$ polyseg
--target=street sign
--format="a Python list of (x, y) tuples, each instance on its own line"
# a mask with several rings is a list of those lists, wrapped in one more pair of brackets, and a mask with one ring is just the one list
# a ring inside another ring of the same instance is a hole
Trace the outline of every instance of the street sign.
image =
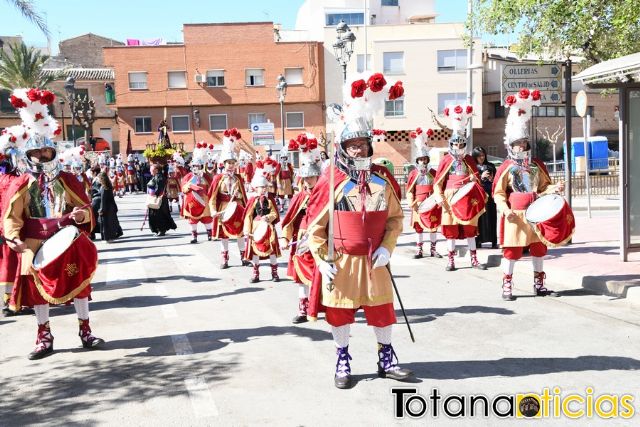
[(251, 132), (256, 133), (273, 133), (275, 129), (274, 127), (274, 123), (272, 122), (269, 122), (265, 123), (255, 123), (251, 125)]
[(588, 101), (586, 92), (584, 90), (580, 90), (576, 96), (575, 105), (576, 110), (579, 116), (583, 118), (584, 118), (587, 112)]
[(555, 64), (547, 65), (522, 64), (503, 66), (502, 79), (503, 98), (510, 94), (514, 94), (525, 88), (531, 90), (539, 90), (541, 94), (541, 104), (556, 104), (561, 102), (562, 98), (562, 83), (561, 78), (562, 74), (560, 66)]
[(271, 145), (275, 144), (275, 138), (273, 133), (253, 133), (252, 138), (253, 145)]

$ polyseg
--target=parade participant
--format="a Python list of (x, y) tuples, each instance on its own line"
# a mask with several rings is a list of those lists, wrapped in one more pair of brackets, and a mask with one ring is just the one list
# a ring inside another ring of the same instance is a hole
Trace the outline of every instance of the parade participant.
[[(350, 324), (354, 323), (356, 310), (363, 308), (368, 325), (373, 327), (378, 343), (378, 376), (407, 381), (413, 373), (398, 366), (395, 351), (391, 344), (392, 326), (396, 321), (393, 303), (392, 277), (387, 265), (403, 228), (403, 213), (397, 190), (398, 186), (385, 168), (372, 164), (374, 149), (371, 142), (373, 116), (386, 100), (395, 99), (403, 94), (402, 82), (389, 86), (381, 73), (375, 73), (368, 78), (347, 82), (344, 95), (345, 107), (341, 116), (344, 120), (343, 128), (335, 142), (337, 152), (336, 167), (329, 166), (313, 190), (307, 210), (308, 244), (317, 264), (317, 268), (311, 290), (308, 317), (316, 318), (321, 305), (326, 307), (326, 320), (331, 326), (338, 357), (334, 379), (335, 386), (342, 389), (352, 387), (349, 347)], [(332, 195), (335, 201), (334, 213), (331, 204)], [(337, 256), (332, 259), (334, 248)]]
[(474, 191), (480, 191), (478, 197), (473, 196), (464, 198), (457, 202), (468, 217), (462, 218), (453, 211), (452, 201), (457, 191), (470, 182), (478, 184), (479, 177), (474, 158), (466, 153), (467, 140), (466, 135), (467, 124), (473, 112), (472, 105), (457, 105), (451, 108), (445, 108), (444, 114), (451, 119), (452, 136), (449, 140), (449, 152), (441, 159), (434, 182), (434, 189), (436, 200), (442, 207), (442, 234), (447, 239), (448, 259), (446, 271), (456, 271), (454, 256), (455, 257), (456, 239), (466, 239), (469, 249), (472, 267), (481, 270), (486, 270), (486, 265), (479, 262), (477, 258), (476, 241), (478, 217), (483, 213), (486, 195), (480, 186), (473, 186)]
[(416, 168), (409, 173), (406, 186), (407, 204), (412, 209), (411, 224), (416, 232), (416, 241), (417, 251), (413, 258), (419, 259), (423, 257), (423, 232), (427, 233), (430, 243), (430, 256), (439, 258), (443, 257), (436, 250), (437, 232), (442, 216), (441, 207), (432, 202), (433, 184), (436, 174), (435, 170), (429, 168), (430, 157), (429, 153), (428, 140), (433, 134), (433, 130), (428, 129), (425, 133), (420, 127), (410, 133), (410, 137), (414, 140), (415, 148), (415, 160)]
[(259, 274), (259, 260), (266, 259), (270, 260), (272, 279), (275, 283), (279, 281), (277, 258), (280, 254), (275, 226), (279, 220), (275, 199), (267, 194), (267, 188), (269, 184), (262, 162), (259, 161), (251, 184), (257, 195), (248, 200), (245, 212), (243, 230), (244, 236), (248, 239), (244, 258), (251, 261), (253, 265), (253, 275), (250, 283), (256, 283), (260, 281)]
[(487, 195), (487, 201), (485, 209), (485, 213), (481, 215), (478, 221), (478, 235), (476, 238), (476, 245), (481, 248), (483, 242), (490, 242), (493, 249), (497, 248), (497, 212), (495, 203), (492, 194), (493, 181), (496, 173), (496, 168), (492, 163), (488, 161), (486, 151), (482, 146), (477, 146), (472, 150), (472, 155), (477, 165), (480, 176), (481, 184)]
[(126, 184), (125, 175), (124, 171), (123, 166), (116, 166), (116, 174), (115, 176), (116, 184), (113, 189), (115, 194), (116, 192), (120, 198), (125, 194), (126, 188)]
[[(531, 158), (531, 148), (528, 128), (533, 106), (540, 106), (540, 93), (537, 89), (532, 92), (524, 88), (516, 95), (507, 96), (506, 104), (509, 108), (505, 134), (505, 141), (508, 157), (497, 171), (493, 186), (494, 198), (499, 212), (500, 242), (503, 248), (502, 266), (503, 270), (502, 296), (503, 300), (511, 301), (515, 299), (512, 292), (512, 281), (515, 262), (522, 257), (524, 248), (528, 248), (532, 258), (534, 277), (533, 289), (536, 296), (559, 296), (559, 294), (546, 288), (544, 283), (546, 276), (543, 267), (543, 258), (547, 252), (547, 248), (525, 217), (525, 210), (541, 195), (564, 192), (564, 181), (552, 186), (547, 168), (539, 159)], [(573, 215), (567, 222), (567, 227), (573, 226)]]
[(267, 191), (267, 195), (278, 203), (277, 194), (276, 171), (277, 169), (278, 163), (268, 155), (265, 160), (261, 160), (261, 166), (259, 166), (263, 171), (268, 182)]
[(126, 174), (126, 179), (125, 179), (128, 192), (132, 193), (137, 190), (138, 182), (137, 178), (136, 173), (134, 158), (133, 154), (129, 154), (127, 157)]
[[(100, 346), (104, 341), (94, 336), (89, 323), (89, 299), (91, 295), (91, 279), (97, 268), (97, 249), (83, 233), (89, 233), (95, 224), (89, 200), (78, 180), (70, 174), (61, 171), (55, 144), (52, 140), (58, 127), (57, 122), (48, 114), (48, 107), (56, 98), (51, 92), (34, 89), (15, 89), (11, 98), (12, 104), (18, 111), (23, 122), (29, 130), (29, 138), (17, 146), (25, 156), (30, 171), (13, 181), (7, 194), (11, 194), (3, 219), (4, 232), (11, 249), (22, 254), (20, 264), (20, 276), (16, 282), (19, 298), (26, 305), (34, 306), (38, 326), (36, 347), (29, 355), (29, 359), (39, 359), (53, 353), (53, 341), (49, 321), (49, 303), (60, 304), (73, 300), (79, 320), (79, 334), (83, 347), (90, 349)], [(34, 257), (45, 240), (56, 234), (58, 230), (64, 231), (73, 224), (82, 230), (67, 251), (37, 272), (33, 268)], [(54, 261), (64, 263), (58, 267), (65, 270), (66, 274), (46, 274), (44, 270), (48, 267), (55, 268)]]
[(84, 170), (83, 161), (78, 159), (74, 159), (72, 163), (72, 171), (76, 178), (83, 186), (87, 194), (90, 195), (91, 191), (91, 183), (92, 181)]
[[(219, 160), (224, 164), (223, 173), (215, 176), (212, 182), (209, 197), (210, 209), (214, 219), (213, 226), (215, 238), (221, 241), (221, 269), (229, 268), (229, 238), (236, 238), (241, 260), (243, 266), (250, 265), (250, 262), (243, 259), (245, 250), (245, 239), (243, 235), (243, 227), (244, 209), (247, 203), (247, 198), (241, 176), (236, 171), (237, 157), (235, 151), (235, 142), (241, 138), (241, 134), (235, 128), (224, 130), (223, 147)], [(236, 207), (227, 220), (226, 216), (226, 208), (231, 208), (232, 205)]]
[(198, 223), (203, 223), (206, 229), (207, 237), (210, 242), (212, 238), (213, 219), (210, 212), (209, 201), (209, 191), (211, 183), (211, 179), (208, 175), (204, 173), (204, 167), (210, 152), (214, 146), (208, 146), (204, 141), (196, 144), (192, 155), (191, 170), (181, 181), (182, 189), (184, 196), (184, 200), (181, 209), (181, 216), (188, 220), (191, 227), (192, 237), (191, 244), (197, 243), (198, 232), (197, 227)]
[(60, 160), (64, 167), (64, 171), (74, 174), (83, 187), (88, 196), (90, 196), (91, 188), (91, 183), (84, 171), (83, 163), (84, 161), (85, 150), (84, 146), (75, 147), (67, 148), (59, 154)]
[(116, 165), (116, 161), (114, 157), (110, 157), (108, 161), (109, 162), (108, 164), (109, 172), (113, 171), (115, 172)]
[(182, 172), (184, 169), (184, 158), (177, 152), (172, 155), (172, 159), (168, 163), (168, 173), (166, 189), (166, 193), (169, 205), (169, 210), (172, 211), (172, 202), (176, 202), (178, 205), (178, 210), (180, 210), (181, 202), (181, 187), (180, 182), (183, 176)]
[[(275, 175), (277, 195), (280, 203), (280, 213), (283, 213), (288, 207), (290, 199), (293, 197), (293, 187), (294, 169), (289, 160), (290, 153), (298, 150), (298, 140), (295, 144), (289, 144), (283, 147), (280, 153), (278, 165), (276, 167)], [(307, 138), (306, 134), (302, 134), (297, 137), (303, 140)]]
[(252, 156), (247, 152), (241, 149), (239, 156), (239, 164), (238, 171), (244, 183), (245, 187), (245, 191), (249, 191), (251, 181), (252, 181), (254, 169), (254, 166), (252, 162)]
[(166, 177), (164, 176), (162, 167), (156, 163), (150, 166), (151, 179), (147, 182), (147, 195), (156, 198), (160, 197), (160, 203), (156, 206), (152, 207), (148, 205), (148, 213), (150, 231), (159, 237), (164, 236), (169, 229), (175, 230), (177, 227), (173, 219), (169, 210), (169, 206), (166, 194)]
[(320, 154), (317, 148), (317, 139), (311, 134), (305, 134), (305, 144), (300, 148), (300, 167), (298, 173), (302, 183), (302, 190), (295, 194), (287, 212), (281, 223), (282, 230), (281, 249), (290, 248), (290, 253), (287, 271), (287, 276), (297, 284), (299, 298), (298, 313), (293, 320), (294, 324), (307, 322), (307, 316), (309, 289), (311, 285), (315, 262), (306, 242), (306, 232), (307, 228), (306, 221), (306, 214), (307, 206), (311, 192), (321, 174), (321, 161)]

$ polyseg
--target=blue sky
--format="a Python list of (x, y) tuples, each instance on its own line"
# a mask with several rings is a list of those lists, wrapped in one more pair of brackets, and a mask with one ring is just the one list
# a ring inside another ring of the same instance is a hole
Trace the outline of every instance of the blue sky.
[[(34, 0), (35, 8), (45, 15), (52, 34), (52, 47), (56, 53), (58, 41), (90, 32), (123, 41), (127, 38), (164, 38), (168, 41), (182, 41), (181, 29), (183, 23), (214, 22), (272, 21), (282, 23), (285, 29), (294, 28), (298, 6), (302, 4), (304, 0), (182, 0), (175, 2), (143, 0), (111, 0), (107, 1), (85, 0)], [(0, 0), (0, 14), (3, 18), (0, 30), (1, 35), (22, 35), (27, 44), (42, 47), (47, 45), (46, 38), (37, 28), (18, 13), (5, 1)], [(460, 22), (465, 19), (467, 0), (436, 0), (436, 8), (439, 15), (438, 22)]]

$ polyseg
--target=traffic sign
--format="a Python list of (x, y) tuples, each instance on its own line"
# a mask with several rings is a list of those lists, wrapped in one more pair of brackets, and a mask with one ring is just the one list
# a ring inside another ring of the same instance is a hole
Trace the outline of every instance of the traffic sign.
[(253, 133), (252, 137), (253, 141), (253, 145), (271, 145), (275, 144), (275, 137), (273, 133)]
[(576, 96), (575, 105), (576, 110), (579, 116), (584, 118), (585, 114), (586, 115), (588, 103), (587, 95), (585, 91), (584, 90), (580, 90)]
[(541, 94), (541, 104), (556, 104), (561, 102), (562, 94), (561, 67), (555, 64), (547, 65), (522, 64), (503, 66), (502, 77), (503, 100), (509, 94), (514, 94), (525, 88), (531, 90), (539, 90)]

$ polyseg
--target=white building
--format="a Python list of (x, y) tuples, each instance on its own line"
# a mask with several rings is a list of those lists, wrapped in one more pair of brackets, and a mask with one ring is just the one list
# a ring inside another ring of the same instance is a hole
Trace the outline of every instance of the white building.
[[(367, 70), (384, 73), (388, 80), (402, 80), (406, 95), (401, 99), (387, 103), (384, 113), (375, 118), (374, 126), (388, 131), (387, 142), (376, 148), (378, 155), (389, 158), (396, 167), (411, 161), (412, 146), (408, 133), (418, 127), (437, 129), (437, 125), (433, 123), (428, 108), (440, 113), (448, 104), (465, 102), (467, 98), (467, 51), (462, 38), (465, 32), (464, 23), (436, 23), (435, 0), (308, 0), (299, 8), (295, 32), (280, 32), (283, 41), (293, 38), (324, 41), (325, 54), (325, 104), (342, 103), (342, 70), (336, 60), (332, 46), (337, 36), (335, 26), (343, 19), (356, 36), (353, 55), (347, 67), (347, 75)], [(474, 115), (473, 128), (482, 127), (482, 69), (473, 71)], [(436, 145), (444, 145), (448, 137), (445, 131), (436, 132)], [(477, 39), (472, 64), (481, 63), (481, 53)], [(334, 131), (328, 123), (327, 131), (330, 135)]]

